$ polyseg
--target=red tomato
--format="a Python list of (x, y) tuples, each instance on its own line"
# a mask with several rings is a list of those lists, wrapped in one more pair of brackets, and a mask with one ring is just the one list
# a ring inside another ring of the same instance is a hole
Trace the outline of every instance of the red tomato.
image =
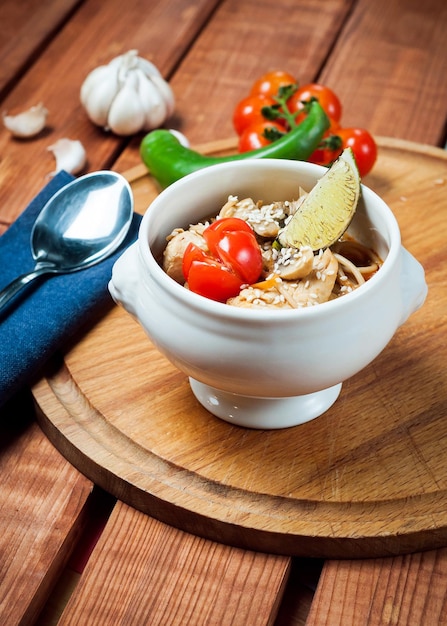
[(211, 253), (215, 255), (221, 262), (238, 275), (245, 283), (252, 283), (258, 279), (262, 270), (262, 256), (254, 232), (248, 223), (238, 218), (223, 218), (218, 220), (204, 230), (203, 235), (207, 243)]
[(255, 81), (251, 90), (251, 95), (256, 95), (261, 94), (266, 96), (273, 97), (277, 95), (280, 87), (283, 87), (297, 83), (296, 78), (291, 74), (287, 72), (279, 70), (268, 72)]
[(327, 166), (331, 164), (341, 153), (343, 149), (341, 138), (338, 135), (338, 129), (340, 128), (340, 124), (331, 118), (329, 128), (323, 136), (319, 146), (308, 159), (309, 162)]
[[(299, 88), (292, 97), (288, 100), (287, 105), (291, 113), (300, 112), (304, 107), (303, 102), (307, 102), (312, 98), (317, 98), (320, 104), (328, 116), (332, 119), (338, 122), (340, 121), (342, 112), (342, 106), (340, 101), (336, 94), (328, 87), (315, 83), (309, 84)], [(298, 124), (300, 120), (298, 116), (297, 120)]]
[(343, 148), (349, 147), (353, 150), (354, 155), (361, 178), (370, 172), (377, 158), (377, 146), (375, 140), (367, 130), (359, 128), (340, 128), (336, 133), (341, 138)]
[(257, 149), (263, 146), (270, 144), (272, 140), (266, 138), (264, 134), (267, 129), (275, 129), (280, 133), (285, 133), (285, 127), (278, 122), (274, 121), (263, 121), (251, 125), (244, 129), (239, 138), (238, 147), (239, 152), (245, 152)]
[(220, 259), (227, 267), (233, 270), (245, 283), (249, 284), (255, 282), (260, 276), (262, 269), (262, 259), (259, 247), (253, 234), (245, 231), (231, 232), (227, 232), (220, 240), (217, 247), (217, 252)]
[(193, 262), (206, 262), (209, 257), (205, 251), (198, 246), (194, 244), (190, 243), (186, 248), (183, 256), (182, 263), (182, 269), (185, 280), (188, 280), (190, 269)]
[(275, 101), (271, 98), (260, 95), (256, 95), (252, 96), (249, 96), (241, 100), (236, 106), (233, 113), (233, 125), (238, 135), (242, 133), (245, 128), (255, 123), (265, 121), (265, 119), (261, 111), (263, 107), (275, 105)]
[(228, 299), (238, 294), (243, 283), (241, 279), (224, 265), (211, 257), (203, 254), (203, 260), (199, 260), (196, 255), (195, 244), (189, 244), (185, 251), (184, 258), (184, 264), (189, 268), (187, 275), (188, 287), (193, 292), (213, 300), (224, 302)]
[(211, 233), (221, 234), (225, 232), (232, 231), (237, 231), (244, 230), (247, 232), (253, 233), (252, 227), (244, 220), (240, 218), (234, 217), (227, 217), (225, 218), (217, 219), (205, 229), (204, 234), (207, 240), (207, 244)]
[(204, 230), (203, 234), (209, 249), (209, 253), (204, 252), (201, 248), (193, 244), (188, 244), (183, 257), (183, 273), (191, 291), (217, 301), (225, 302), (229, 298), (237, 295), (242, 285), (255, 282), (260, 276), (262, 269), (262, 256), (253, 230), (245, 221), (238, 218), (221, 218)]

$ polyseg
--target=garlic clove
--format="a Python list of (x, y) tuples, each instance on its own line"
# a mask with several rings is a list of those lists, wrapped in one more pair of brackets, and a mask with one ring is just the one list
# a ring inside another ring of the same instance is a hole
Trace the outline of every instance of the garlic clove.
[(153, 63), (146, 59), (142, 57), (138, 57), (138, 65), (141, 70), (149, 77), (157, 76), (158, 77), (162, 77), (161, 73), (157, 67)]
[(171, 86), (160, 76), (152, 76), (151, 79), (160, 92), (162, 94), (166, 104), (167, 113), (166, 117), (170, 117), (174, 111), (175, 105), (175, 101), (173, 92)]
[(92, 70), (87, 76), (81, 86), (80, 93), (80, 99), (82, 104), (85, 105), (87, 101), (92, 90), (99, 83), (105, 80), (113, 79), (113, 74), (117, 75), (117, 70), (109, 65), (100, 66)]
[(51, 174), (53, 175), (62, 170), (64, 170), (71, 174), (75, 174), (81, 171), (85, 166), (87, 158), (85, 148), (79, 140), (71, 140), (67, 138), (62, 138), (57, 141), (46, 149), (53, 152), (56, 162), (56, 170)]
[(145, 114), (144, 121), (144, 130), (151, 130), (161, 125), (165, 119), (167, 114), (167, 108), (163, 96), (157, 88), (147, 76), (139, 69), (134, 71), (138, 81), (137, 91), (140, 105)]
[(103, 66), (93, 70), (81, 87), (81, 103), (86, 107), (88, 101), (88, 107), (87, 111), (91, 121), (100, 126), (108, 128), (108, 114), (113, 101), (119, 88), (118, 81), (118, 72), (117, 68), (107, 66)]
[(131, 50), (126, 53), (116, 58), (115, 61), (119, 62), (119, 67), (122, 74), (124, 81), (129, 72), (139, 67), (139, 59), (137, 50)]
[(190, 147), (190, 143), (186, 136), (184, 134), (177, 130), (173, 129), (168, 129), (170, 133), (176, 137), (179, 142), (179, 143), (185, 147)]
[(133, 134), (139, 131), (143, 126), (145, 118), (145, 114), (137, 95), (137, 75), (133, 72), (127, 76), (126, 81), (114, 99), (108, 114), (108, 123), (110, 130), (118, 135), (125, 136)]
[(48, 113), (48, 111), (41, 102), (39, 104), (14, 116), (3, 113), (3, 121), (4, 125), (14, 136), (24, 138), (35, 136), (42, 131), (46, 124)]

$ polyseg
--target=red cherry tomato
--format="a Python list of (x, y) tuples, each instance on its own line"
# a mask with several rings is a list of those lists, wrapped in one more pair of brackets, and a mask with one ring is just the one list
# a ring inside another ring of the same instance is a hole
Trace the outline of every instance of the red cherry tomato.
[(183, 273), (190, 289), (194, 292), (214, 300), (224, 302), (229, 298), (237, 295), (242, 285), (255, 282), (260, 276), (262, 269), (262, 256), (253, 230), (245, 221), (238, 218), (221, 218), (204, 230), (203, 234), (209, 249), (209, 253), (204, 252), (201, 248), (193, 244), (189, 244), (185, 251), (183, 259)]
[(207, 240), (207, 244), (211, 233), (221, 234), (225, 232), (231, 231), (235, 231), (244, 230), (247, 232), (253, 233), (252, 227), (244, 220), (240, 218), (234, 217), (227, 217), (225, 218), (217, 219), (204, 230), (204, 235)]
[(189, 273), (193, 262), (206, 262), (208, 258), (210, 258), (204, 250), (198, 246), (190, 242), (186, 248), (183, 256), (182, 263), (182, 270), (185, 280), (188, 280)]
[(270, 144), (272, 140), (267, 138), (264, 133), (269, 129), (275, 129), (280, 133), (285, 133), (285, 127), (281, 124), (275, 121), (265, 121), (261, 122), (255, 123), (245, 128), (239, 138), (238, 145), (238, 150), (240, 153), (257, 149), (263, 146)]
[(223, 302), (238, 294), (243, 283), (241, 279), (224, 265), (201, 251), (203, 254), (202, 260), (199, 260), (197, 252), (197, 245), (190, 243), (185, 250), (184, 259), (184, 266), (188, 267), (187, 280), (189, 289), (193, 292), (213, 300)]
[(248, 223), (238, 218), (223, 218), (218, 220), (204, 230), (203, 235), (207, 243), (211, 253), (215, 256), (225, 265), (234, 272), (242, 279), (244, 283), (252, 283), (258, 279), (262, 270), (262, 256), (254, 232)]
[(236, 106), (233, 112), (233, 125), (238, 135), (242, 133), (245, 128), (255, 123), (265, 121), (265, 119), (261, 111), (263, 107), (275, 105), (275, 101), (271, 98), (260, 95), (253, 95), (242, 99)]
[(342, 148), (351, 147), (354, 155), (361, 178), (370, 172), (377, 158), (377, 145), (373, 137), (367, 130), (359, 128), (340, 128), (336, 133), (342, 139)]
[(341, 138), (338, 135), (338, 131), (340, 127), (340, 123), (332, 119), (331, 119), (329, 128), (323, 136), (320, 146), (316, 149), (308, 159), (309, 162), (327, 166), (331, 164), (341, 153), (343, 149)]
[[(340, 121), (342, 112), (342, 105), (337, 95), (329, 88), (320, 84), (314, 83), (302, 86), (298, 89), (292, 97), (288, 100), (287, 105), (291, 113), (295, 113), (304, 109), (304, 105), (303, 102), (307, 102), (312, 98), (317, 98), (320, 104), (328, 116), (332, 119), (338, 122)], [(297, 122), (301, 121), (298, 115)]]
[(277, 95), (280, 87), (283, 87), (297, 83), (296, 78), (290, 73), (280, 70), (272, 71), (266, 73), (254, 82), (251, 91), (251, 95), (258, 95), (260, 94), (266, 96), (273, 97)]
[(220, 240), (217, 247), (218, 256), (225, 265), (233, 270), (245, 283), (249, 284), (255, 282), (260, 276), (262, 269), (262, 258), (260, 252), (259, 247), (253, 234), (244, 231), (227, 232)]

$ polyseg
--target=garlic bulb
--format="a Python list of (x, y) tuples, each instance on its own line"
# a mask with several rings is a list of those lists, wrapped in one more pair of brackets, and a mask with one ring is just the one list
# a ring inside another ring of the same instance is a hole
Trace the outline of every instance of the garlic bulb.
[(14, 116), (3, 113), (3, 122), (5, 127), (16, 137), (26, 138), (34, 136), (41, 132), (45, 126), (48, 114), (48, 111), (41, 102), (39, 104)]
[(79, 172), (84, 168), (87, 159), (85, 149), (82, 143), (78, 140), (71, 140), (67, 138), (62, 138), (57, 141), (46, 149), (53, 152), (56, 162), (56, 170), (51, 174), (53, 175), (62, 170), (64, 170), (71, 174), (75, 174)]
[(147, 131), (159, 127), (173, 113), (175, 104), (173, 93), (170, 87), (154, 64), (147, 60), (139, 57), (136, 50), (131, 50), (126, 53), (115, 58), (108, 64), (100, 66), (90, 72), (81, 86), (80, 99), (91, 121), (95, 124), (122, 136), (132, 135), (140, 131)]

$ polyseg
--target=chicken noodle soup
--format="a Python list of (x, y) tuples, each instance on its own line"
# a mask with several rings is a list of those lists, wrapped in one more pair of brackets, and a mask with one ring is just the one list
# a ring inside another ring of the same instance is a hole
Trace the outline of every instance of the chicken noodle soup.
[[(376, 253), (346, 234), (329, 248), (315, 252), (309, 247), (293, 248), (280, 246), (278, 235), (299, 207), (306, 194), (301, 190), (297, 200), (267, 204), (248, 198), (240, 200), (236, 197), (230, 196), (218, 215), (206, 222), (192, 225), (186, 230), (178, 228), (169, 235), (163, 257), (163, 267), (167, 274), (187, 288), (191, 288), (185, 276), (185, 257), (191, 254), (191, 249), (196, 251), (194, 258), (201, 267), (202, 272), (208, 271), (203, 281), (210, 282), (220, 268), (224, 270), (226, 281), (231, 264), (227, 255), (219, 259), (212, 258), (206, 229), (218, 220), (237, 218), (250, 226), (260, 255), (261, 263), (257, 277), (249, 284), (241, 278), (232, 283), (233, 291), (228, 298), (224, 289), (221, 294), (218, 288), (211, 290), (209, 297), (237, 307), (288, 309), (314, 306), (344, 295), (358, 288), (380, 268), (381, 261)], [(216, 265), (211, 268), (205, 267), (207, 263)], [(246, 256), (246, 249), (238, 256)], [(216, 280), (221, 280), (220, 273)]]

